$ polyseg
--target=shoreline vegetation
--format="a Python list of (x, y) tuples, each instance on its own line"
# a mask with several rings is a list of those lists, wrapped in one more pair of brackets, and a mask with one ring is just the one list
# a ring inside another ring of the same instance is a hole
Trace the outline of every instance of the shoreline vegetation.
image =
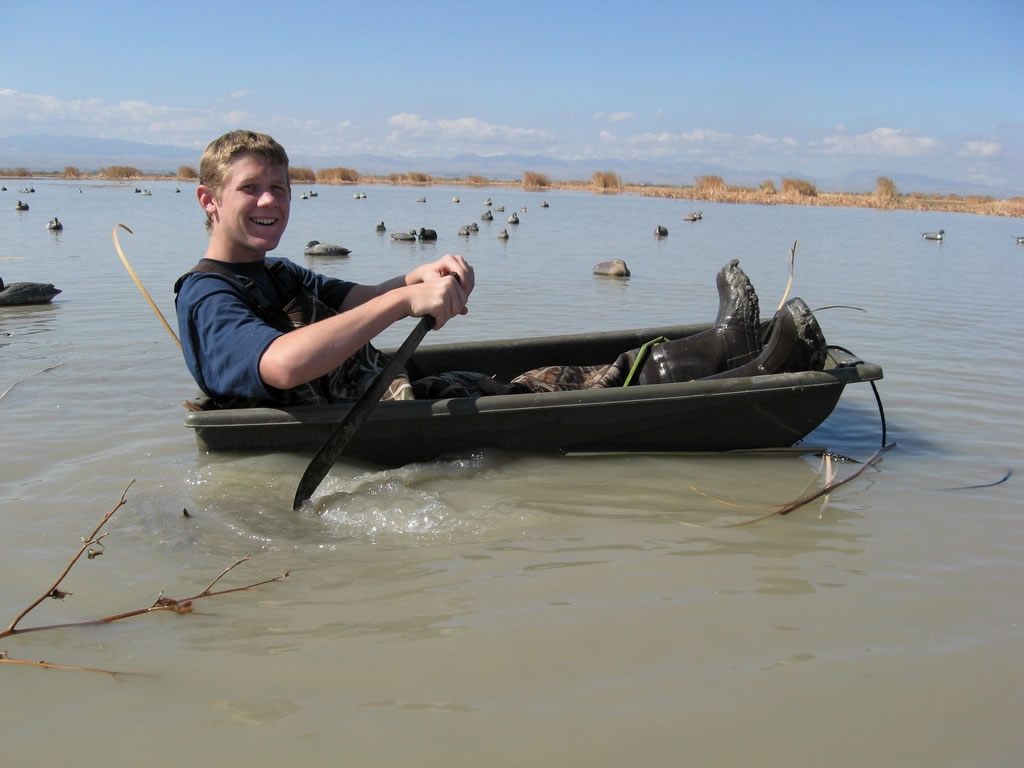
[[(520, 180), (496, 180), (477, 175), (458, 177), (435, 177), (421, 172), (393, 173), (385, 176), (361, 174), (354, 169), (337, 167), (314, 170), (306, 167), (292, 166), (289, 171), (293, 186), (318, 184), (333, 185), (383, 184), (413, 186), (442, 185), (521, 188), (533, 192), (552, 190), (591, 191), (598, 194), (632, 194), (641, 196), (724, 203), (772, 205), (797, 205), (953, 212), (1024, 218), (1024, 197), (998, 198), (989, 196), (900, 192), (893, 181), (885, 176), (877, 177), (875, 191), (863, 193), (822, 192), (810, 181), (783, 177), (778, 185), (768, 178), (757, 187), (730, 186), (718, 175), (696, 176), (693, 185), (660, 185), (623, 183), (619, 175), (609, 171), (596, 171), (590, 180), (553, 181), (544, 174), (526, 170)], [(110, 166), (94, 172), (84, 172), (73, 166), (66, 166), (62, 172), (39, 172), (24, 168), (0, 169), (0, 177), (13, 180), (37, 178), (90, 181), (131, 182), (150, 180), (167, 180), (193, 183), (198, 181), (198, 172), (190, 166), (181, 166), (176, 173), (147, 173), (131, 166)]]

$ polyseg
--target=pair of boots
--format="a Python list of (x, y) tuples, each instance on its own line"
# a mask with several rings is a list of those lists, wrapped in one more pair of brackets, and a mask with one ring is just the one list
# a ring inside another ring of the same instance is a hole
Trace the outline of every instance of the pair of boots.
[[(715, 379), (823, 369), (828, 345), (813, 314), (802, 298), (791, 298), (775, 315), (762, 336), (757, 295), (748, 278), (738, 265), (738, 260), (732, 260), (721, 269), (717, 277), (720, 304), (716, 321), (711, 328), (694, 335), (654, 345), (641, 365), (636, 384), (651, 384), (687, 381), (697, 379)], [(634, 350), (625, 354), (634, 361), (641, 351)]]

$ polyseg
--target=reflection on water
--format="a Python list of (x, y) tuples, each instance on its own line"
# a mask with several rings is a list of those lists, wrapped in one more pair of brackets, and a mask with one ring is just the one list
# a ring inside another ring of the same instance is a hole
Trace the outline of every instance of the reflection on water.
[[(547, 191), (548, 208), (519, 188), (428, 190), (380, 185), (356, 202), (348, 188), (322, 188), (316, 198), (297, 200), (279, 253), (342, 278), (374, 283), (446, 252), (462, 252), (478, 276), (469, 311), (424, 344), (706, 321), (717, 312), (714, 274), (730, 258), (739, 258), (769, 314), (786, 289), (788, 248), (799, 239), (793, 292), (815, 307), (841, 303), (867, 311), (823, 310), (817, 315), (827, 338), (884, 367), (878, 388), (892, 451), (855, 481), (788, 515), (728, 529), (823, 483), (816, 455), (527, 456), (490, 451), (386, 470), (345, 459), (333, 468), (310, 506), (289, 508), (308, 455), (204, 455), (182, 423), (194, 387), (174, 346), (126, 273), (112, 246), (111, 229), (123, 222), (122, 248), (165, 316), (174, 318), (172, 284), (206, 249), (201, 210), (174, 182), (151, 184), (152, 196), (135, 195), (132, 186), (39, 181), (31, 211), (0, 216), (2, 277), (52, 281), (65, 291), (49, 306), (0, 310), (0, 392), (4, 439), (0, 475), (6, 542), (0, 564), (0, 603), (11, 616), (45, 590), (87, 533), (134, 480), (112, 522), (104, 556), (76, 564), (67, 582), (72, 599), (40, 605), (40, 619), (86, 619), (170, 593), (194, 594), (239, 557), (251, 558), (224, 578), (225, 588), (291, 572), (286, 580), (209, 600), (192, 615), (158, 615), (100, 628), (7, 637), (8, 655), (154, 673), (119, 684), (5, 668), (8, 760), (68, 762), (100, 744), (111, 765), (163, 760), (150, 747), (167, 732), (186, 732), (206, 760), (321, 764), (342, 749), (350, 762), (479, 764), (486, 743), (488, 763), (657, 764), (684, 739), (692, 762), (868, 762), (864, 744), (902, 745), (900, 764), (1010, 764), (1023, 746), (1013, 719), (1021, 704), (1019, 594), (1024, 548), (1016, 531), (1024, 437), (1022, 283), (1016, 221), (948, 214), (705, 204), (701, 222), (673, 226), (692, 208), (684, 201)], [(863, 461), (881, 444), (882, 422), (870, 387), (849, 386), (835, 411), (804, 443)], [(507, 242), (497, 239), (505, 220), (480, 221), (485, 197), (521, 215)], [(795, 742), (762, 714), (782, 702), (793, 721), (815, 723)], [(374, 230), (381, 219), (390, 231), (435, 228), (437, 243), (394, 243)], [(351, 248), (345, 259), (312, 259), (301, 254), (310, 238)], [(623, 257), (633, 273), (627, 282), (594, 277), (593, 265)], [(382, 335), (379, 346), (396, 346), (409, 332), (405, 324)], [(947, 231), (942, 247), (921, 241), (920, 231)], [(1015, 473), (1001, 485), (955, 492), (937, 489), (988, 483)], [(66, 226), (58, 235), (44, 228), (55, 214)], [(669, 238), (650, 237), (658, 222), (670, 227)], [(971, 718), (947, 702), (972, 701)], [(52, 722), (61, 722), (64, 741), (51, 740)], [(822, 708), (821, 690), (843, 691)], [(456, 235), (471, 220), (479, 233)]]

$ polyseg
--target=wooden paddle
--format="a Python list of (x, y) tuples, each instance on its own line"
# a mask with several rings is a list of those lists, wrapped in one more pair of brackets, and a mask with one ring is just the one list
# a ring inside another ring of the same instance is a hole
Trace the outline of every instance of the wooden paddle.
[(435, 324), (434, 318), (428, 315), (423, 317), (398, 350), (352, 407), (316, 453), (306, 469), (300, 481), (293, 500), (293, 510), (297, 509), (310, 499), (330, 469), (342, 454), (348, 444), (376, 406), (385, 391), (398, 373), (405, 365), (425, 335)]

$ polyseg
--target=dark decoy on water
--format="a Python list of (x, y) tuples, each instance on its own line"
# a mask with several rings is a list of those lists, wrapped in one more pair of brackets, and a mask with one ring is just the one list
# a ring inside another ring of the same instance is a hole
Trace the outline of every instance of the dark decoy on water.
[(428, 229), (421, 227), (419, 231), (419, 240), (423, 241), (425, 240), (429, 241), (433, 240), (437, 240), (437, 235), (436, 231), (432, 229)]
[(655, 236), (660, 238), (661, 237), (666, 237), (668, 234), (668, 228), (662, 225), (657, 225), (654, 231)]
[(387, 230), (384, 223), (382, 219), (375, 227), (375, 231), (379, 232), (383, 232)]
[(395, 232), (391, 234), (392, 239), (396, 241), (416, 241), (416, 230), (411, 230), (408, 232)]
[(940, 241), (944, 239), (944, 231), (945, 230), (941, 229), (936, 232), (923, 232), (923, 239), (928, 240)]
[(56, 288), (51, 284), (28, 282), (17, 282), (6, 285), (0, 278), (0, 306), (28, 305), (49, 303), (61, 290)]
[(47, 229), (53, 231), (59, 231), (63, 229), (63, 224), (59, 221), (57, 217), (55, 217), (47, 223)]
[(20, 200), (18, 200), (15, 207), (15, 210), (20, 211), (25, 211), (29, 210), (29, 205)]
[(1016, 243), (1020, 245), (1024, 245), (1024, 236), (1017, 236), (1016, 239)]

